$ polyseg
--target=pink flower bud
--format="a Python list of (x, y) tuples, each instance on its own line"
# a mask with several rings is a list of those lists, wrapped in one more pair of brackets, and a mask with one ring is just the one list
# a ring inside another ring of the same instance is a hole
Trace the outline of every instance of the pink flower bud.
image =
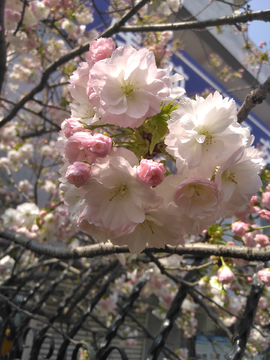
[(252, 196), (252, 197), (249, 204), (250, 207), (253, 207), (256, 202), (260, 202), (259, 201), (257, 196)]
[(248, 264), (250, 262), (242, 259), (234, 258), (233, 259), (234, 264), (238, 267), (242, 267)]
[(232, 224), (232, 231), (236, 236), (243, 237), (246, 233), (246, 232), (248, 229), (250, 225), (243, 222), (236, 222)]
[(221, 284), (228, 284), (232, 282), (234, 278), (234, 275), (230, 268), (227, 266), (222, 266), (218, 271), (218, 279)]
[(8, 8), (6, 9), (5, 10), (5, 15), (6, 19), (14, 22), (19, 22), (20, 18), (21, 20), (21, 15), (20, 13), (9, 8)]
[(268, 236), (263, 234), (257, 234), (254, 239), (255, 242), (262, 247), (268, 246), (270, 244)]
[(250, 284), (253, 280), (252, 277), (248, 276), (247, 279), (247, 280)]
[(257, 275), (260, 279), (266, 286), (270, 286), (270, 268), (266, 268), (261, 270), (257, 273)]
[(91, 170), (90, 166), (88, 164), (81, 162), (75, 162), (67, 168), (66, 177), (68, 182), (74, 185), (79, 188), (80, 187), (86, 184), (90, 176)]
[(41, 210), (39, 213), (39, 217), (43, 217), (48, 213), (44, 210)]
[(62, 124), (61, 127), (66, 137), (67, 138), (68, 138), (77, 132), (87, 132), (91, 135), (91, 131), (84, 128), (84, 127), (77, 119), (69, 118), (70, 119), (66, 119)]
[[(255, 231), (248, 232), (244, 235), (243, 239), (246, 246), (251, 247), (255, 247), (256, 245), (256, 241), (255, 243), (254, 239), (257, 234), (262, 234), (262, 230), (253, 230)], [(257, 226), (254, 224), (250, 226), (253, 228)]]
[(157, 186), (162, 183), (164, 179), (165, 169), (163, 164), (162, 163), (158, 163), (154, 161), (150, 160), (142, 159), (139, 166), (136, 169), (138, 177), (145, 183), (151, 186)]
[(103, 158), (110, 154), (112, 143), (112, 139), (108, 136), (107, 136), (100, 134), (94, 134), (91, 138), (87, 138), (83, 141), (83, 145), (86, 150), (86, 151), (90, 152), (96, 156), (97, 157), (101, 157)]
[(34, 224), (31, 228), (31, 232), (37, 232), (39, 229), (38, 225)]
[(235, 245), (235, 242), (233, 241), (228, 241), (227, 244), (230, 245)]
[(265, 207), (270, 208), (270, 192), (266, 192), (262, 194), (262, 203)]
[(264, 210), (260, 210), (258, 213), (260, 217), (264, 220), (268, 222), (270, 222), (270, 211), (263, 209)]
[(65, 148), (64, 152), (66, 157), (69, 161), (71, 164), (77, 161), (84, 161), (84, 160), (90, 163), (92, 163), (96, 160), (96, 156), (92, 153), (88, 151), (87, 152), (86, 145), (88, 140), (89, 142), (92, 138), (92, 135), (87, 132), (76, 132), (75, 134), (69, 137), (67, 143), (65, 144)]
[(87, 58), (90, 57), (90, 60), (95, 63), (95, 62), (111, 57), (112, 54), (115, 49), (115, 44), (112, 38), (99, 38), (98, 40), (91, 42), (90, 46), (89, 51), (86, 55)]
[(268, 44), (264, 41), (259, 43), (259, 47), (261, 48), (265, 45), (266, 45)]

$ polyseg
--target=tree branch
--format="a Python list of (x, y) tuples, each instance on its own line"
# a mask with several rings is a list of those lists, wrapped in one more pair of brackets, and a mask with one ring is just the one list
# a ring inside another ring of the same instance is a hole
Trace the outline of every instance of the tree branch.
[[(85, 246), (81, 246), (74, 248), (65, 248), (55, 247), (51, 245), (45, 245), (10, 230), (0, 231), (0, 237), (12, 241), (37, 254), (44, 255), (61, 259), (76, 259), (84, 257), (90, 258), (112, 254), (129, 253), (129, 250), (127, 246), (117, 246), (110, 243), (102, 243)], [(245, 259), (249, 261), (270, 261), (270, 246), (262, 248), (252, 248), (244, 246), (215, 245), (204, 243), (197, 243), (195, 244), (186, 244), (183, 246), (176, 246), (166, 245), (164, 249), (150, 248), (146, 248), (143, 252), (147, 254), (164, 252), (163, 253), (183, 255), (184, 254), (191, 254), (195, 256), (201, 256), (208, 257), (212, 255), (219, 256)]]
[(244, 313), (238, 325), (238, 330), (236, 335), (234, 339), (234, 344), (233, 348), (228, 356), (226, 360), (239, 360), (243, 359), (245, 351), (251, 328), (253, 326), (253, 322), (256, 314), (259, 300), (262, 294), (264, 288), (264, 284), (253, 284), (250, 293), (248, 297)]
[[(35, 95), (43, 90), (51, 74), (56, 71), (58, 67), (75, 58), (76, 57), (81, 55), (89, 49), (89, 43), (76, 48), (72, 50), (67, 54), (66, 54), (61, 57), (47, 68), (43, 73), (40, 81), (38, 85), (36, 86), (25, 96), (16, 104), (10, 112), (0, 123), (0, 128), (13, 119), (21, 108), (29, 101), (33, 99)], [(129, 11), (117, 22), (112, 26), (105, 30), (99, 37), (109, 37), (115, 34), (120, 31), (121, 27), (141, 8), (151, 0), (142, 0)]]
[(180, 30), (189, 30), (204, 29), (208, 27), (212, 27), (226, 25), (234, 25), (238, 23), (244, 23), (255, 20), (261, 20), (266, 22), (270, 21), (270, 10), (266, 10), (262, 11), (255, 11), (239, 14), (241, 15), (226, 16), (219, 18), (202, 21), (191, 21), (175, 23), (147, 25), (124, 26), (121, 28), (121, 32), (156, 32), (169, 30), (173, 31)]
[(0, 34), (0, 52), (1, 56), (0, 57), (0, 95), (1, 93), (2, 87), (4, 80), (7, 67), (6, 66), (6, 46), (5, 35), (4, 20), (5, 0), (1, 0), (3, 1), (0, 1), (0, 28), (1, 26)]
[(267, 80), (256, 89), (246, 96), (244, 101), (237, 113), (238, 121), (238, 123), (242, 123), (248, 116), (250, 111), (257, 105), (262, 103), (270, 92), (270, 77), (268, 77)]

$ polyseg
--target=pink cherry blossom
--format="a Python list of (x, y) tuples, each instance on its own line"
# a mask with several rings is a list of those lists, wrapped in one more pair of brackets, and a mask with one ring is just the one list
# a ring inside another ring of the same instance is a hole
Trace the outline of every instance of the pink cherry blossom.
[(86, 89), (89, 76), (89, 72), (91, 67), (93, 64), (89, 64), (88, 62), (81, 62), (78, 67), (73, 73), (69, 80), (70, 86), (69, 84), (69, 89), (73, 98), (80, 103), (86, 103), (88, 102), (88, 98), (86, 93)]
[(87, 146), (87, 141), (91, 140), (92, 136), (92, 135), (87, 132), (76, 132), (75, 134), (69, 137), (67, 143), (65, 144), (65, 148), (64, 152), (66, 157), (72, 165), (75, 161), (86, 161), (90, 163), (90, 164), (94, 162), (96, 159), (96, 155), (95, 155), (90, 151), (88, 151)]
[(234, 275), (230, 268), (227, 266), (222, 266), (218, 271), (218, 279), (220, 283), (224, 285), (232, 282), (234, 278)]
[(41, 210), (39, 213), (39, 217), (43, 217), (48, 213), (44, 210)]
[(222, 165), (218, 170), (215, 181), (221, 193), (224, 203), (224, 208), (221, 215), (226, 217), (227, 211), (224, 211), (226, 207), (232, 210), (248, 205), (252, 196), (258, 191), (262, 184), (259, 174), (263, 165), (262, 160), (257, 149), (253, 147), (246, 147), (242, 146), (237, 149)]
[(243, 237), (245, 235), (247, 230), (248, 230), (250, 225), (243, 222), (234, 222), (232, 225), (232, 231), (236, 236)]
[(186, 214), (191, 218), (195, 218), (197, 217), (204, 218), (208, 216), (212, 216), (214, 222), (215, 215), (218, 210), (221, 198), (220, 193), (215, 183), (210, 180), (192, 177), (185, 180), (179, 184), (174, 194), (174, 201), (182, 213)]
[(255, 204), (255, 203), (259, 203), (259, 200), (257, 196), (252, 196), (252, 197), (249, 204), (249, 212), (252, 213), (257, 213), (260, 209), (260, 207), (256, 205)]
[(124, 127), (137, 127), (141, 125), (147, 117), (155, 115), (159, 112), (162, 101), (166, 99), (170, 93), (169, 89), (163, 80), (157, 79), (158, 70), (156, 66), (154, 55), (146, 49), (136, 50), (128, 44), (127, 46), (117, 48), (109, 59), (96, 62), (90, 71), (88, 85), (87, 84), (89, 100), (99, 113), (103, 122)]
[(47, 18), (50, 12), (50, 11), (49, 7), (46, 7), (44, 3), (45, 2), (39, 1), (34, 1), (30, 2), (30, 8), (33, 13), (34, 13), (35, 17), (39, 20), (43, 20)]
[(111, 313), (115, 314), (115, 310), (117, 307), (117, 305), (114, 299), (110, 297), (109, 297), (105, 299), (101, 299), (98, 304), (102, 311), (107, 313)]
[(95, 156), (104, 158), (106, 156), (110, 153), (112, 145), (112, 139), (108, 136), (107, 136), (100, 134), (95, 134), (91, 137), (88, 137), (83, 140), (83, 145), (87, 151), (88, 151), (95, 155)]
[(77, 132), (87, 132), (91, 135), (91, 131), (86, 129), (85, 128), (76, 118), (69, 118), (64, 121), (61, 126), (62, 129), (66, 138), (68, 138), (73, 135)]
[(264, 192), (262, 195), (262, 201), (261, 201), (263, 205), (269, 209), (270, 209), (270, 192), (268, 191), (269, 192)]
[(106, 230), (109, 236), (121, 235), (133, 231), (136, 225), (145, 221), (145, 209), (158, 206), (162, 200), (156, 196), (155, 192), (137, 178), (135, 171), (127, 160), (121, 156), (115, 156), (122, 153), (117, 151), (103, 159), (99, 157), (92, 168), (92, 174), (90, 179), (87, 184), (83, 188), (86, 193), (84, 197), (88, 210), (85, 218), (88, 222)]
[(255, 239), (254, 237), (254, 241), (261, 247), (264, 247), (269, 245), (270, 244), (269, 237), (267, 235), (263, 234), (256, 234)]
[[(262, 234), (262, 230), (258, 229), (260, 230), (256, 230), (249, 232), (246, 233), (243, 238), (245, 245), (249, 247), (256, 247), (256, 242), (254, 240), (256, 236)], [(251, 227), (256, 227), (256, 225), (251, 225)]]
[(67, 181), (72, 184), (79, 188), (80, 187), (86, 184), (89, 178), (91, 173), (91, 169), (89, 165), (85, 163), (81, 162), (74, 162), (73, 164), (68, 167), (66, 174)]
[(99, 38), (98, 40), (91, 42), (89, 50), (89, 53), (86, 53), (86, 58), (87, 62), (89, 57), (94, 64), (95, 62), (111, 57), (112, 54), (115, 49), (115, 43), (113, 39), (111, 38)]
[(171, 208), (168, 211), (161, 207), (155, 209), (151, 209), (145, 212), (145, 219), (143, 223), (137, 225), (135, 229), (127, 234), (111, 238), (112, 242), (117, 245), (122, 245), (127, 244), (131, 252), (139, 254), (147, 245), (151, 247), (164, 248), (166, 243), (173, 245), (183, 244), (184, 242), (182, 226), (177, 215)]
[(195, 100), (186, 98), (181, 103), (177, 110), (172, 113), (170, 121), (168, 123), (169, 133), (166, 137), (165, 142), (169, 153), (177, 158), (181, 158), (189, 169), (196, 169), (196, 175), (202, 177), (211, 177), (216, 166), (219, 165), (224, 156), (230, 154), (246, 142), (249, 132), (239, 126), (236, 120), (236, 106), (234, 101), (224, 97), (216, 91), (214, 94), (210, 94), (206, 99), (197, 96)]
[(142, 159), (139, 166), (137, 167), (136, 171), (139, 178), (145, 183), (151, 186), (157, 186), (162, 183), (164, 179), (164, 175), (166, 171), (163, 164), (162, 163), (158, 163), (154, 161), (150, 160)]
[(257, 273), (257, 275), (260, 279), (266, 286), (270, 286), (270, 268), (266, 268), (261, 270)]
[(264, 220), (268, 222), (270, 222), (270, 211), (266, 210), (267, 209), (263, 209), (258, 212), (258, 213), (260, 217)]

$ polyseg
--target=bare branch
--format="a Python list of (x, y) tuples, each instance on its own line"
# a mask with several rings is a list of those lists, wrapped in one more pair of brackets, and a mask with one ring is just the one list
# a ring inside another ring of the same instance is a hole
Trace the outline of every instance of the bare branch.
[(0, 60), (0, 95), (1, 93), (2, 85), (3, 83), (7, 67), (6, 66), (6, 46), (5, 35), (4, 20), (5, 0), (1, 0), (3, 1), (0, 1), (0, 28), (1, 26), (0, 34), (0, 55), (1, 53)]
[[(103, 243), (66, 249), (49, 245), (45, 245), (10, 230), (5, 230), (0, 232), (0, 237), (12, 241), (37, 254), (40, 254), (61, 259), (76, 259), (84, 257), (90, 258), (112, 254), (129, 253), (129, 250), (127, 246), (117, 246), (110, 243)], [(244, 246), (218, 245), (203, 243), (197, 243), (195, 244), (186, 244), (183, 246), (176, 246), (166, 245), (164, 249), (147, 248), (143, 251), (148, 255), (150, 253), (158, 253), (162, 252), (170, 254), (176, 254), (180, 255), (187, 254), (191, 254), (195, 256), (199, 256), (208, 257), (212, 255), (245, 259), (249, 261), (253, 260), (258, 261), (270, 261), (270, 248), (269, 246), (262, 248), (252, 248)]]
[(29, 6), (26, 0), (24, 0), (23, 3), (23, 9), (22, 9), (20, 21), (19, 21), (15, 30), (13, 34), (14, 37), (16, 34), (19, 30), (23, 23), (25, 12), (26, 6)]
[(248, 116), (250, 111), (257, 105), (262, 103), (270, 92), (270, 77), (268, 77), (267, 80), (256, 89), (246, 96), (244, 101), (237, 113), (238, 121), (240, 123), (242, 123)]
[(247, 299), (245, 310), (238, 325), (238, 329), (234, 339), (234, 345), (227, 359), (230, 360), (239, 360), (243, 359), (246, 347), (250, 332), (257, 310), (258, 304), (264, 288), (264, 284), (253, 284), (250, 293)]
[(157, 258), (150, 253), (148, 253), (148, 256), (152, 262), (154, 262), (158, 267), (161, 273), (165, 275), (171, 279), (176, 283), (185, 285), (189, 287), (193, 287), (197, 285), (198, 283), (198, 281), (197, 281), (193, 283), (188, 282), (183, 279), (173, 275), (168, 272), (164, 267), (158, 260)]
[(153, 32), (171, 30), (171, 31), (182, 30), (189, 30), (204, 29), (208, 27), (212, 27), (226, 25), (235, 25), (238, 23), (244, 23), (255, 20), (270, 21), (270, 10), (263, 11), (252, 11), (247, 13), (243, 13), (239, 15), (228, 16), (220, 17), (222, 18), (211, 19), (204, 21), (193, 21), (174, 23), (162, 24), (146, 25), (124, 26), (121, 28), (121, 32)]
[[(13, 119), (21, 108), (29, 101), (33, 99), (35, 95), (43, 90), (51, 74), (56, 71), (58, 67), (73, 59), (78, 56), (79, 56), (88, 51), (89, 47), (89, 43), (84, 45), (76, 48), (61, 57), (47, 68), (42, 75), (41, 79), (38, 85), (36, 86), (25, 96), (16, 104), (10, 112), (0, 123), (0, 128)], [(105, 30), (99, 37), (109, 37), (119, 32), (122, 26), (141, 8), (151, 0), (142, 0), (135, 6), (116, 23), (112, 26)]]
[[(56, 124), (45, 116), (40, 112), (38, 113), (26, 107), (21, 108), (35, 115), (36, 116), (41, 118), (55, 127), (55, 130), (53, 131), (60, 131), (61, 129), (61, 127)], [(8, 99), (0, 98), (0, 100), (6, 102), (15, 106), (16, 104)], [(45, 104), (41, 104), (46, 107), (47, 105)], [(25, 138), (29, 137), (31, 136), (25, 136)], [(24, 138), (24, 136), (21, 137)], [(60, 110), (62, 110), (61, 108)]]

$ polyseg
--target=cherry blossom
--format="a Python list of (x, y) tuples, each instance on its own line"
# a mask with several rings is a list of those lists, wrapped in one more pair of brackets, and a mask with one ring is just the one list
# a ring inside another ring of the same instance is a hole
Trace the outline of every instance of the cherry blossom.
[(249, 136), (248, 130), (240, 127), (236, 120), (236, 107), (234, 101), (227, 98), (223, 98), (217, 91), (213, 95), (211, 94), (205, 99), (198, 97), (194, 101), (187, 98), (180, 101), (180, 106), (172, 114), (168, 126), (170, 132), (166, 138), (167, 150), (174, 156), (183, 160), (189, 169), (197, 168), (197, 173), (206, 177), (211, 177), (217, 165), (226, 157), (239, 147), (247, 143)]
[(220, 268), (219, 267), (218, 274), (218, 279), (221, 284), (228, 284), (232, 282), (234, 278), (234, 274), (233, 273), (229, 267), (225, 265)]
[(143, 182), (151, 186), (158, 186), (164, 179), (165, 169), (163, 164), (154, 162), (154, 161), (142, 159), (139, 166), (136, 169), (138, 176)]
[(268, 268), (267, 268), (260, 270), (257, 274), (257, 275), (262, 281), (266, 286), (270, 286), (270, 269)]
[(103, 121), (112, 124), (125, 127), (137, 127), (141, 125), (146, 118), (157, 114), (160, 110), (161, 103), (169, 94), (169, 89), (162, 80), (157, 79), (159, 70), (157, 69), (153, 53), (145, 49), (136, 50), (129, 45), (117, 48), (112, 54), (111, 59), (96, 62), (90, 71), (88, 85), (88, 92), (89, 100), (98, 111)]

